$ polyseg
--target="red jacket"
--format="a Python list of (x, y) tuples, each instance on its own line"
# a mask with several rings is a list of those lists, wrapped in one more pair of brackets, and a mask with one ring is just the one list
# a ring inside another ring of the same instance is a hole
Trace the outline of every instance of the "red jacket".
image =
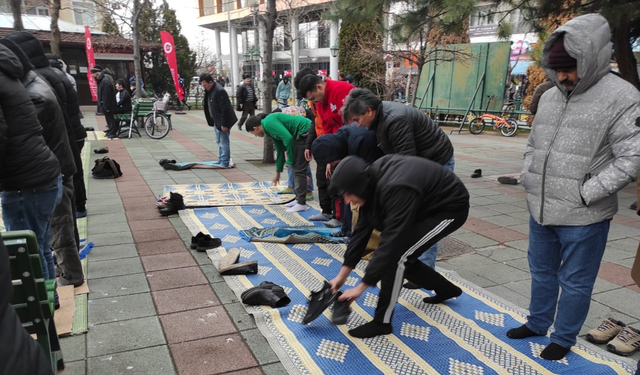
[(341, 81), (327, 80), (326, 83), (324, 99), (324, 103), (316, 105), (316, 110), (322, 119), (322, 123), (324, 134), (333, 134), (344, 124), (342, 115), (340, 111), (349, 92), (355, 87), (347, 82)]

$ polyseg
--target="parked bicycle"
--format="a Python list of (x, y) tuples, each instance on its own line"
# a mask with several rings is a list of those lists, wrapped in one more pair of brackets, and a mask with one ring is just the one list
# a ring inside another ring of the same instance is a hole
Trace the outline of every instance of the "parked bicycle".
[(171, 122), (169, 118), (166, 114), (167, 108), (167, 103), (163, 100), (161, 100), (157, 95), (152, 98), (153, 104), (153, 109), (149, 114), (145, 116), (144, 125), (145, 131), (150, 138), (157, 139), (161, 139), (165, 137), (172, 128)]
[(512, 118), (504, 118), (487, 113), (489, 107), (492, 99), (496, 97), (495, 95), (489, 95), (487, 105), (484, 112), (481, 116), (476, 117), (469, 122), (469, 131), (473, 134), (479, 134), (483, 132), (488, 121), (494, 129), (499, 129), (502, 135), (508, 137), (514, 136), (517, 133), (518, 127), (517, 121)]

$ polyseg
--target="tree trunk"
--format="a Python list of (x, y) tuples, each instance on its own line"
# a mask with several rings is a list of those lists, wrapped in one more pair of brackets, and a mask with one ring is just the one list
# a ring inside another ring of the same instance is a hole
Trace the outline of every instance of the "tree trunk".
[[(262, 41), (264, 47), (263, 70), (264, 73), (262, 78), (264, 90), (264, 112), (269, 113), (272, 111), (272, 77), (273, 41), (277, 15), (276, 10), (276, 0), (267, 0), (266, 4), (266, 15), (260, 20), (264, 24), (265, 32), (265, 37)], [(263, 163), (274, 163), (274, 147), (271, 138), (265, 136), (264, 140), (263, 157)]]
[(61, 0), (52, 0), (50, 9), (51, 15), (51, 44), (50, 42), (51, 49), (51, 53), (57, 56), (58, 58), (62, 58), (60, 47), (61, 39), (60, 30), (58, 24), (59, 15), (61, 7)]
[(621, 15), (617, 25), (613, 27), (614, 55), (622, 78), (634, 85), (636, 88), (640, 90), (640, 78), (638, 72), (636, 59), (632, 50), (630, 31), (630, 16), (628, 12)]
[(14, 21), (14, 30), (17, 31), (23, 31), (24, 29), (21, 16), (22, 11), (21, 10), (22, 1), (20, 0), (11, 0), (11, 5)]
[(136, 98), (141, 98), (141, 90), (145, 90), (142, 86), (143, 82), (142, 75), (141, 61), (139, 39), (139, 20), (141, 12), (142, 6), (139, 0), (133, 0), (132, 27), (133, 49), (134, 66), (134, 70), (136, 79), (136, 90), (135, 94)]

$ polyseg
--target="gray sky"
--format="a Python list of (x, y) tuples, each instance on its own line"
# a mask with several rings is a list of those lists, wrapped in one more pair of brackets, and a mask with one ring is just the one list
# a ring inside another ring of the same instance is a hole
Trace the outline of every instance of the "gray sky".
[[(211, 30), (200, 27), (197, 24), (197, 19), (199, 15), (198, 4), (197, 0), (167, 0), (170, 7), (176, 11), (177, 18), (182, 26), (182, 33), (188, 40), (191, 48), (195, 49), (198, 43), (203, 37), (205, 41), (205, 45), (209, 47), (211, 51), (215, 51), (214, 32)], [(228, 54), (229, 52), (228, 34), (222, 32), (221, 36), (222, 54)]]

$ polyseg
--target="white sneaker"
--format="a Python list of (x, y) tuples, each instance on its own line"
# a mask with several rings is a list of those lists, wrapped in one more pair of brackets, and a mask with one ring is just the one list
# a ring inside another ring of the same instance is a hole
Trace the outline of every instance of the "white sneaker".
[(296, 212), (300, 212), (308, 210), (309, 207), (306, 205), (302, 205), (295, 203), (296, 204), (286, 210), (286, 212), (291, 213)]
[(284, 204), (285, 207), (292, 207), (297, 204), (297, 202), (295, 199), (289, 202)]

